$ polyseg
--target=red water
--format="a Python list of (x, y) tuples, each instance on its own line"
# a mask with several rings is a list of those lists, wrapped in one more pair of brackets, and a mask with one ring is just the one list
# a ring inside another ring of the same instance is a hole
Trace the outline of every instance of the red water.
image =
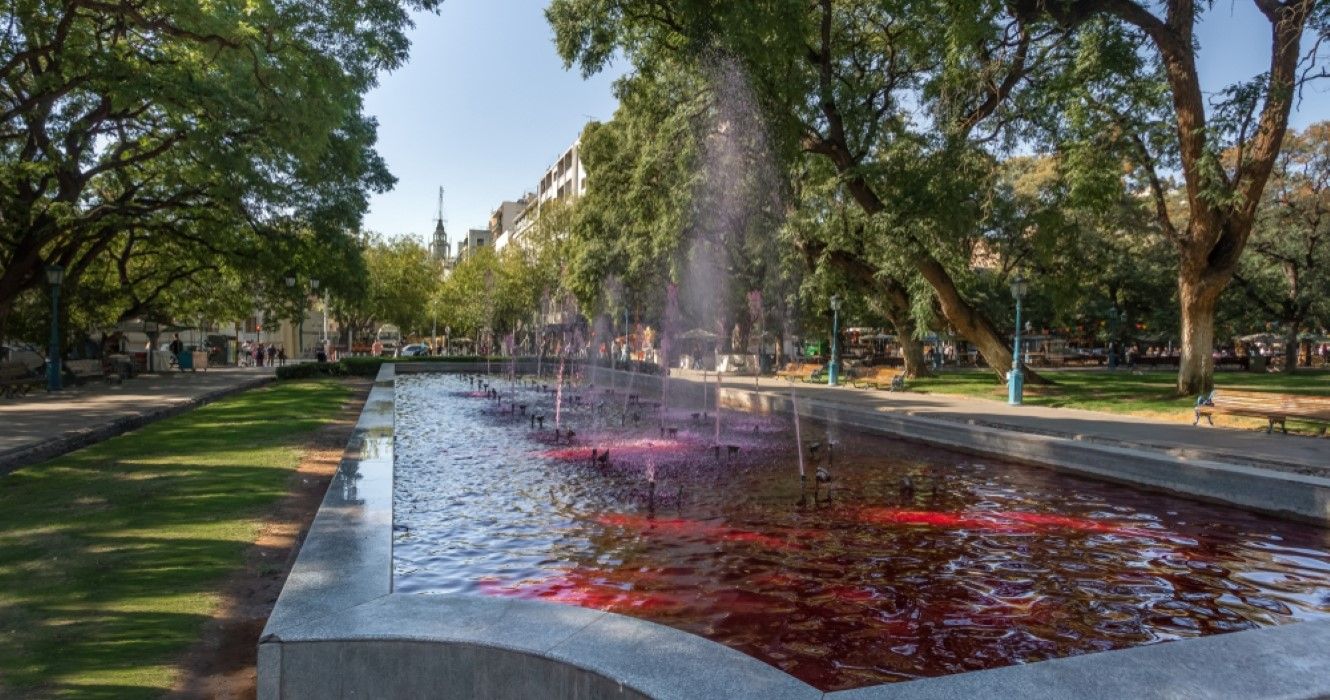
[[(527, 598), (615, 611), (683, 629), (740, 649), (826, 691), (952, 673), (1330, 616), (1330, 557), (1324, 530), (1128, 488), (805, 424), (806, 441), (839, 441), (832, 466), (823, 448), (817, 461), (833, 474), (832, 491), (802, 505), (790, 429), (782, 421), (727, 416), (724, 442), (741, 446), (738, 456), (716, 459), (707, 424), (694, 425), (686, 412), (669, 418), (679, 437), (660, 439), (657, 426), (623, 429), (615, 400), (569, 409), (562, 419), (579, 434), (572, 446), (530, 430), (526, 419), (499, 416), (492, 402), (464, 396), (466, 384), (455, 378), (412, 374), (398, 379), (397, 472), (395, 528), (396, 589), (403, 591), (458, 592)], [(605, 466), (591, 460), (591, 448), (612, 454)], [(553, 401), (534, 394), (523, 397), (534, 407)], [(654, 504), (647, 473), (656, 479)]]

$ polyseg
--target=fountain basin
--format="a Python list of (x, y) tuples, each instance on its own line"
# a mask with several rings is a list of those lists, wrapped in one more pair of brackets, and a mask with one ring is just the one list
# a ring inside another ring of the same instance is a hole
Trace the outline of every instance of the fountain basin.
[[(423, 688), (464, 697), (816, 697), (824, 694), (777, 668), (699, 636), (619, 614), (545, 602), (455, 595), (420, 595), (395, 591), (392, 569), (393, 366), (385, 365), (344, 463), (309, 536), (260, 646), (260, 684), (263, 697), (347, 697), (362, 690), (374, 696), (414, 696)], [(1328, 629), (1323, 622), (1306, 622), (1126, 650), (1098, 653), (998, 669), (826, 693), (826, 697), (954, 697), (979, 692), (1036, 697), (1115, 697), (1165, 695), (1182, 685), (1199, 694), (1231, 694), (1241, 687), (1253, 690), (1243, 695), (1311, 695), (1330, 691), (1316, 664), (1324, 663)], [(917, 527), (917, 515), (899, 509), (878, 514)]]

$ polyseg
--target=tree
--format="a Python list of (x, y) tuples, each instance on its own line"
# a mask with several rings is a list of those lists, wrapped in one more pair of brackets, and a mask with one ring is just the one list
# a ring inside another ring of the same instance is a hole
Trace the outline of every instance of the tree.
[(361, 3), (248, 3), (242, 13), (227, 3), (183, 3), (160, 0), (118, 3), (39, 0), (12, 5), (0, 42), (0, 264), (0, 337), (18, 295), (41, 287), (45, 265), (64, 265), (70, 294), (104, 258), (173, 261), (139, 286), (129, 306), (149, 306), (159, 294), (223, 259), (259, 279), (280, 278), (291, 264), (286, 256), (305, 229), (327, 239), (357, 229), (368, 191), (385, 189), (393, 181), (374, 150), (375, 124), (361, 113), (361, 95), (373, 86), (377, 72), (400, 65), (406, 54), (407, 8), (432, 9), (438, 0)]
[(1254, 256), (1246, 256), (1235, 277), (1240, 289), (1263, 311), (1283, 325), (1285, 334), (1285, 371), (1293, 373), (1297, 365), (1300, 333), (1312, 322), (1327, 323), (1330, 319), (1330, 224), (1330, 122), (1319, 122), (1308, 127), (1302, 134), (1290, 133), (1274, 168), (1266, 196), (1258, 212), (1250, 243)]
[[(1061, 64), (1051, 58), (1061, 49), (1060, 34), (1036, 13), (1014, 14), (988, 2), (914, 3), (907, 0), (822, 0), (814, 3), (701, 1), (667, 7), (645, 0), (555, 0), (548, 11), (562, 57), (589, 72), (597, 70), (619, 49), (624, 49), (642, 72), (656, 71), (662, 62), (734, 57), (760, 97), (759, 108), (783, 141), (775, 150), (793, 164), (801, 151), (832, 163), (847, 193), (871, 220), (862, 262), (900, 280), (894, 260), (905, 261), (909, 274), (926, 279), (947, 322), (977, 346), (996, 372), (1011, 365), (1011, 352), (990, 319), (967, 296), (963, 284), (969, 265), (956, 241), (972, 235), (981, 217), (987, 158), (982, 146), (1004, 130), (1011, 118), (1006, 108), (1021, 84)], [(926, 106), (933, 124), (915, 122), (918, 105)]]
[[(1077, 95), (1092, 102), (1106, 113), (1104, 142), (1116, 142), (1131, 156), (1139, 178), (1154, 200), (1158, 230), (1175, 246), (1179, 260), (1177, 284), (1181, 315), (1181, 364), (1176, 388), (1183, 394), (1195, 394), (1213, 387), (1214, 318), (1217, 302), (1237, 269), (1252, 233), (1263, 193), (1278, 158), (1296, 94), (1308, 80), (1325, 75), (1315, 69), (1321, 42), (1330, 37), (1330, 5), (1314, 0), (1252, 0), (1270, 27), (1271, 47), (1267, 70), (1253, 79), (1230, 86), (1208, 107), (1196, 65), (1200, 48), (1194, 32), (1204, 10), (1193, 0), (1170, 0), (1148, 4), (1131, 0), (1075, 0), (1050, 4), (1039, 0), (1018, 0), (1022, 12), (1046, 12), (1068, 27), (1108, 18), (1124, 29), (1131, 43), (1125, 52), (1114, 42), (1110, 63), (1118, 69), (1107, 85), (1087, 82)], [(1166, 171), (1174, 166), (1181, 174), (1186, 205), (1184, 221), (1169, 213)], [(1156, 115), (1167, 115), (1172, 138), (1160, 139)], [(1304, 36), (1310, 29), (1313, 44), (1304, 54)], [(1154, 61), (1142, 57), (1152, 51)]]
[(333, 312), (341, 325), (350, 329), (355, 336), (367, 338), (380, 324), (396, 325), (404, 335), (419, 334), (430, 328), (430, 302), (440, 284), (441, 268), (420, 243), (409, 237), (387, 239), (369, 234), (365, 239), (362, 251), (365, 267), (365, 284), (363, 293), (352, 295), (340, 293), (333, 297)]

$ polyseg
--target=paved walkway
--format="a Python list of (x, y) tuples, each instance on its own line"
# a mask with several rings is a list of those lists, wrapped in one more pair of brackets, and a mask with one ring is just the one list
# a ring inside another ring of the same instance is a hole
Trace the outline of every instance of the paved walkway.
[(49, 394), (39, 390), (25, 398), (0, 400), (0, 474), (79, 448), (230, 393), (271, 381), (274, 373), (270, 368), (228, 368), (212, 368), (205, 372), (178, 372), (139, 376), (117, 385), (99, 381)]
[[(759, 390), (766, 393), (798, 392), (801, 401), (809, 399), (837, 404), (852, 410), (895, 412), (1109, 444), (1162, 450), (1179, 456), (1279, 468), (1330, 477), (1330, 438), (1279, 434), (1267, 435), (1261, 431), (1171, 423), (1135, 416), (1073, 409), (1030, 406), (1011, 407), (1004, 402), (973, 397), (905, 392), (901, 393), (791, 382), (782, 379), (762, 378)], [(729, 376), (723, 380), (726, 387), (752, 390), (755, 384), (752, 377)], [(677, 371), (673, 376), (701, 382), (701, 372)]]

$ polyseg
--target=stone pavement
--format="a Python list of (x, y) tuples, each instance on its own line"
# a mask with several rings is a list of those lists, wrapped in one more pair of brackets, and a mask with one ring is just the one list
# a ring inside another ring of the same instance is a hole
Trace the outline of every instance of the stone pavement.
[(226, 395), (272, 381), (274, 376), (271, 368), (241, 368), (223, 367), (197, 372), (174, 372), (139, 376), (116, 385), (97, 380), (50, 395), (39, 389), (25, 398), (0, 400), (0, 474), (71, 451)]
[[(1118, 446), (1153, 449), (1189, 459), (1207, 459), (1330, 477), (1330, 438), (1266, 433), (1262, 431), (1202, 426), (1166, 422), (1145, 417), (1073, 409), (1030, 406), (1012, 407), (1001, 401), (962, 396), (905, 392), (901, 393), (804, 383), (763, 377), (758, 391), (788, 395), (793, 388), (802, 402), (809, 399), (853, 410), (900, 413)], [(751, 390), (755, 385), (752, 377), (731, 376), (724, 377), (722, 386)], [(702, 373), (676, 370), (672, 376), (699, 383)], [(708, 377), (714, 386), (714, 373)]]

